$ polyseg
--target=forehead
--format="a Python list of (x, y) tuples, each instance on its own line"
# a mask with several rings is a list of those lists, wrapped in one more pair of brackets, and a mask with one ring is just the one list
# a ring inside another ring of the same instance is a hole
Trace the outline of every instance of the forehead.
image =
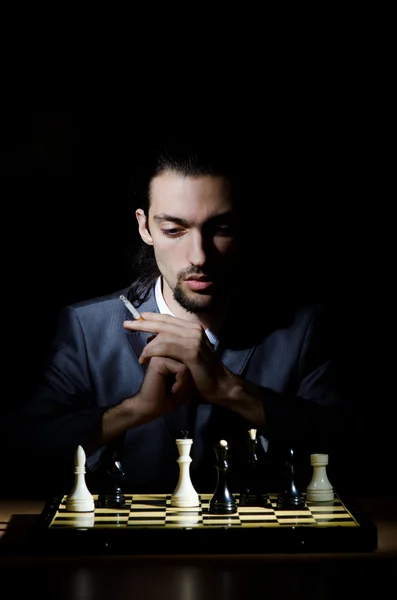
[(232, 211), (232, 196), (230, 183), (225, 177), (209, 175), (193, 177), (184, 175), (171, 171), (165, 171), (152, 180), (150, 188), (150, 211), (151, 215), (163, 213), (184, 218), (193, 218), (203, 220), (217, 214)]

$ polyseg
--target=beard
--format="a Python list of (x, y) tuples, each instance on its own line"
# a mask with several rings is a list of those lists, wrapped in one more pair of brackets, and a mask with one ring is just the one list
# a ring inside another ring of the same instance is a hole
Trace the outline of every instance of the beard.
[(188, 312), (195, 314), (204, 313), (219, 307), (224, 303), (225, 298), (228, 294), (230, 290), (230, 284), (227, 283), (232, 280), (230, 271), (230, 277), (223, 272), (221, 279), (217, 280), (209, 294), (206, 290), (202, 291), (185, 290), (183, 286), (184, 281), (187, 276), (196, 275), (203, 275), (195, 269), (189, 269), (189, 270), (178, 273), (177, 282), (173, 291), (174, 298), (179, 304), (183, 308)]

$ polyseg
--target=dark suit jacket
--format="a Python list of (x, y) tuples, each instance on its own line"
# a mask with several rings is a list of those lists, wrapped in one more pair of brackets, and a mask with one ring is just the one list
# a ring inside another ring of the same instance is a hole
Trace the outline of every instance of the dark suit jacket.
[[(62, 310), (42, 382), (31, 398), (13, 415), (7, 428), (10, 438), (9, 445), (20, 452), (23, 469), (42, 469), (42, 473), (54, 483), (73, 473), (73, 456), (78, 444), (87, 447), (89, 437), (99, 428), (103, 413), (110, 407), (137, 393), (144, 377), (144, 370), (138, 362), (138, 358), (149, 334), (126, 331), (121, 323), (131, 316), (119, 298), (124, 289), (115, 294), (75, 304)], [(225, 365), (234, 373), (262, 387), (267, 428), (260, 432), (262, 442), (269, 441), (269, 448), (292, 445), (304, 447), (310, 452), (329, 451), (343, 421), (343, 402), (333, 364), (329, 321), (324, 307), (310, 304), (278, 316), (277, 312), (259, 307), (253, 319), (255, 330), (250, 329), (250, 319), (229, 314), (216, 349)], [(215, 477), (213, 445), (223, 437), (235, 451), (230, 457), (237, 464), (242, 455), (250, 425), (229, 410), (201, 403), (182, 407), (173, 413), (129, 431), (122, 440), (120, 457), (126, 476), (126, 485), (133, 490), (152, 491), (172, 491), (176, 484), (178, 473), (176, 439), (181, 436), (181, 429), (188, 429), (193, 439), (191, 473), (196, 486), (207, 486), (201, 492), (211, 489)], [(87, 457), (87, 469), (95, 473), (100, 467), (102, 453), (101, 449)], [(153, 291), (140, 310), (158, 312)]]

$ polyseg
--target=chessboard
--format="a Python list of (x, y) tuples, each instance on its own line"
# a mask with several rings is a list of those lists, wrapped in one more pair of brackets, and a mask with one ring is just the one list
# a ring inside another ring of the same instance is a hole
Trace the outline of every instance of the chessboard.
[(94, 495), (96, 506), (94, 511), (85, 513), (69, 512), (66, 508), (66, 496), (51, 500), (44, 509), (34, 536), (35, 551), (66, 554), (245, 554), (313, 552), (373, 552), (377, 547), (377, 527), (363, 515), (344, 503), (336, 493), (333, 502), (312, 503), (306, 502), (303, 508), (277, 509), (277, 494), (268, 494), (264, 506), (239, 506), (239, 494), (234, 494), (237, 504), (237, 512), (233, 514), (210, 514), (209, 509), (210, 494), (199, 494), (200, 504), (197, 508), (176, 508), (171, 505), (171, 495), (163, 494), (125, 494), (125, 506), (121, 508), (99, 508), (97, 504), (98, 496)]

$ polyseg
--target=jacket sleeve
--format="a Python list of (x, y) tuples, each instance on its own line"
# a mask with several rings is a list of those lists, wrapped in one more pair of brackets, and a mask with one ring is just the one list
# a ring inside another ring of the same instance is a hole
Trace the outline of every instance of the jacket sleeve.
[(337, 446), (348, 425), (351, 416), (343, 379), (343, 374), (339, 358), (342, 354), (340, 349), (341, 337), (335, 313), (324, 307), (318, 307), (311, 316), (304, 333), (296, 366), (295, 381), (290, 392), (281, 394), (268, 389), (263, 389), (263, 401), (266, 423), (263, 433), (267, 439), (298, 446), (304, 447), (311, 452), (328, 452)]
[(97, 437), (101, 427), (102, 416), (108, 407), (100, 407), (95, 404), (86, 352), (84, 336), (80, 323), (73, 309), (68, 307), (60, 313), (56, 334), (51, 345), (43, 374), (34, 390), (26, 400), (15, 410), (10, 411), (3, 419), (4, 428), (3, 439), (6, 449), (14, 465), (22, 466), (24, 474), (30, 469), (35, 471), (35, 476), (31, 473), (32, 478), (50, 477), (53, 483), (61, 473), (73, 473), (74, 454), (78, 445), (82, 445), (88, 455), (93, 440)]

